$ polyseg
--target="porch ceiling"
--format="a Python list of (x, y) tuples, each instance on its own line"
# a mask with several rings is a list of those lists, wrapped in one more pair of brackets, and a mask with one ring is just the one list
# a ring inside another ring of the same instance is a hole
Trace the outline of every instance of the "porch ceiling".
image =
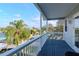
[(59, 19), (64, 19), (67, 15), (71, 13), (73, 9), (77, 7), (78, 3), (39, 3), (37, 4), (40, 9), (44, 15), (45, 15), (48, 20)]

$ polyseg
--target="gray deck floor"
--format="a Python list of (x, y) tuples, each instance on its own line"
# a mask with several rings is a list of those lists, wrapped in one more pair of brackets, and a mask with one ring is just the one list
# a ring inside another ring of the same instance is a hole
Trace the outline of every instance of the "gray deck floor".
[(67, 51), (72, 51), (73, 53), (73, 51), (66, 42), (62, 40), (58, 40), (48, 39), (42, 48), (43, 49), (39, 52), (38, 56), (64, 56)]

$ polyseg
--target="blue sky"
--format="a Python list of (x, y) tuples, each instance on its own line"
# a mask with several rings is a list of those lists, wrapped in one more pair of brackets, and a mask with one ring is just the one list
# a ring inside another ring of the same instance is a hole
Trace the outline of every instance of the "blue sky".
[(34, 27), (33, 26), (37, 27), (41, 26), (38, 24), (40, 23), (39, 20), (40, 14), (36, 7), (32, 4), (27, 4), (29, 3), (25, 4), (24, 3), (22, 4), (23, 3), (19, 4), (21, 3), (17, 4), (12, 3), (14, 4), (10, 3), (12, 4), (8, 3), (10, 4), (0, 4), (0, 27), (4, 27), (8, 25), (9, 23), (9, 22), (20, 19), (23, 19), (26, 24), (30, 27)]
[[(21, 19), (30, 27), (35, 27), (40, 28), (40, 13), (36, 7), (31, 3), (5, 3), (7, 4), (3, 3), (5, 4), (1, 3), (3, 4), (0, 3), (0, 27), (5, 27), (9, 25), (9, 22), (13, 22), (12, 21)], [(56, 22), (58, 21), (50, 21), (48, 22), (54, 25), (56, 25)], [(47, 23), (43, 22), (43, 25)]]

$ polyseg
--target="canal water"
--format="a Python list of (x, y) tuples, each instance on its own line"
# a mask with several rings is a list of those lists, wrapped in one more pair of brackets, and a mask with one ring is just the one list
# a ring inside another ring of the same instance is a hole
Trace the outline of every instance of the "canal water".
[(6, 40), (6, 36), (5, 33), (0, 33), (0, 41), (2, 41)]

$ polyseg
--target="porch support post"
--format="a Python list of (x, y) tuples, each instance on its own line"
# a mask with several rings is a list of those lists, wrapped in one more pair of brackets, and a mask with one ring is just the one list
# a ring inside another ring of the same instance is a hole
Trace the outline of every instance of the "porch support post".
[(40, 36), (42, 33), (42, 23), (43, 17), (41, 13), (40, 14)]
[(48, 32), (48, 20), (46, 20), (46, 32)]

